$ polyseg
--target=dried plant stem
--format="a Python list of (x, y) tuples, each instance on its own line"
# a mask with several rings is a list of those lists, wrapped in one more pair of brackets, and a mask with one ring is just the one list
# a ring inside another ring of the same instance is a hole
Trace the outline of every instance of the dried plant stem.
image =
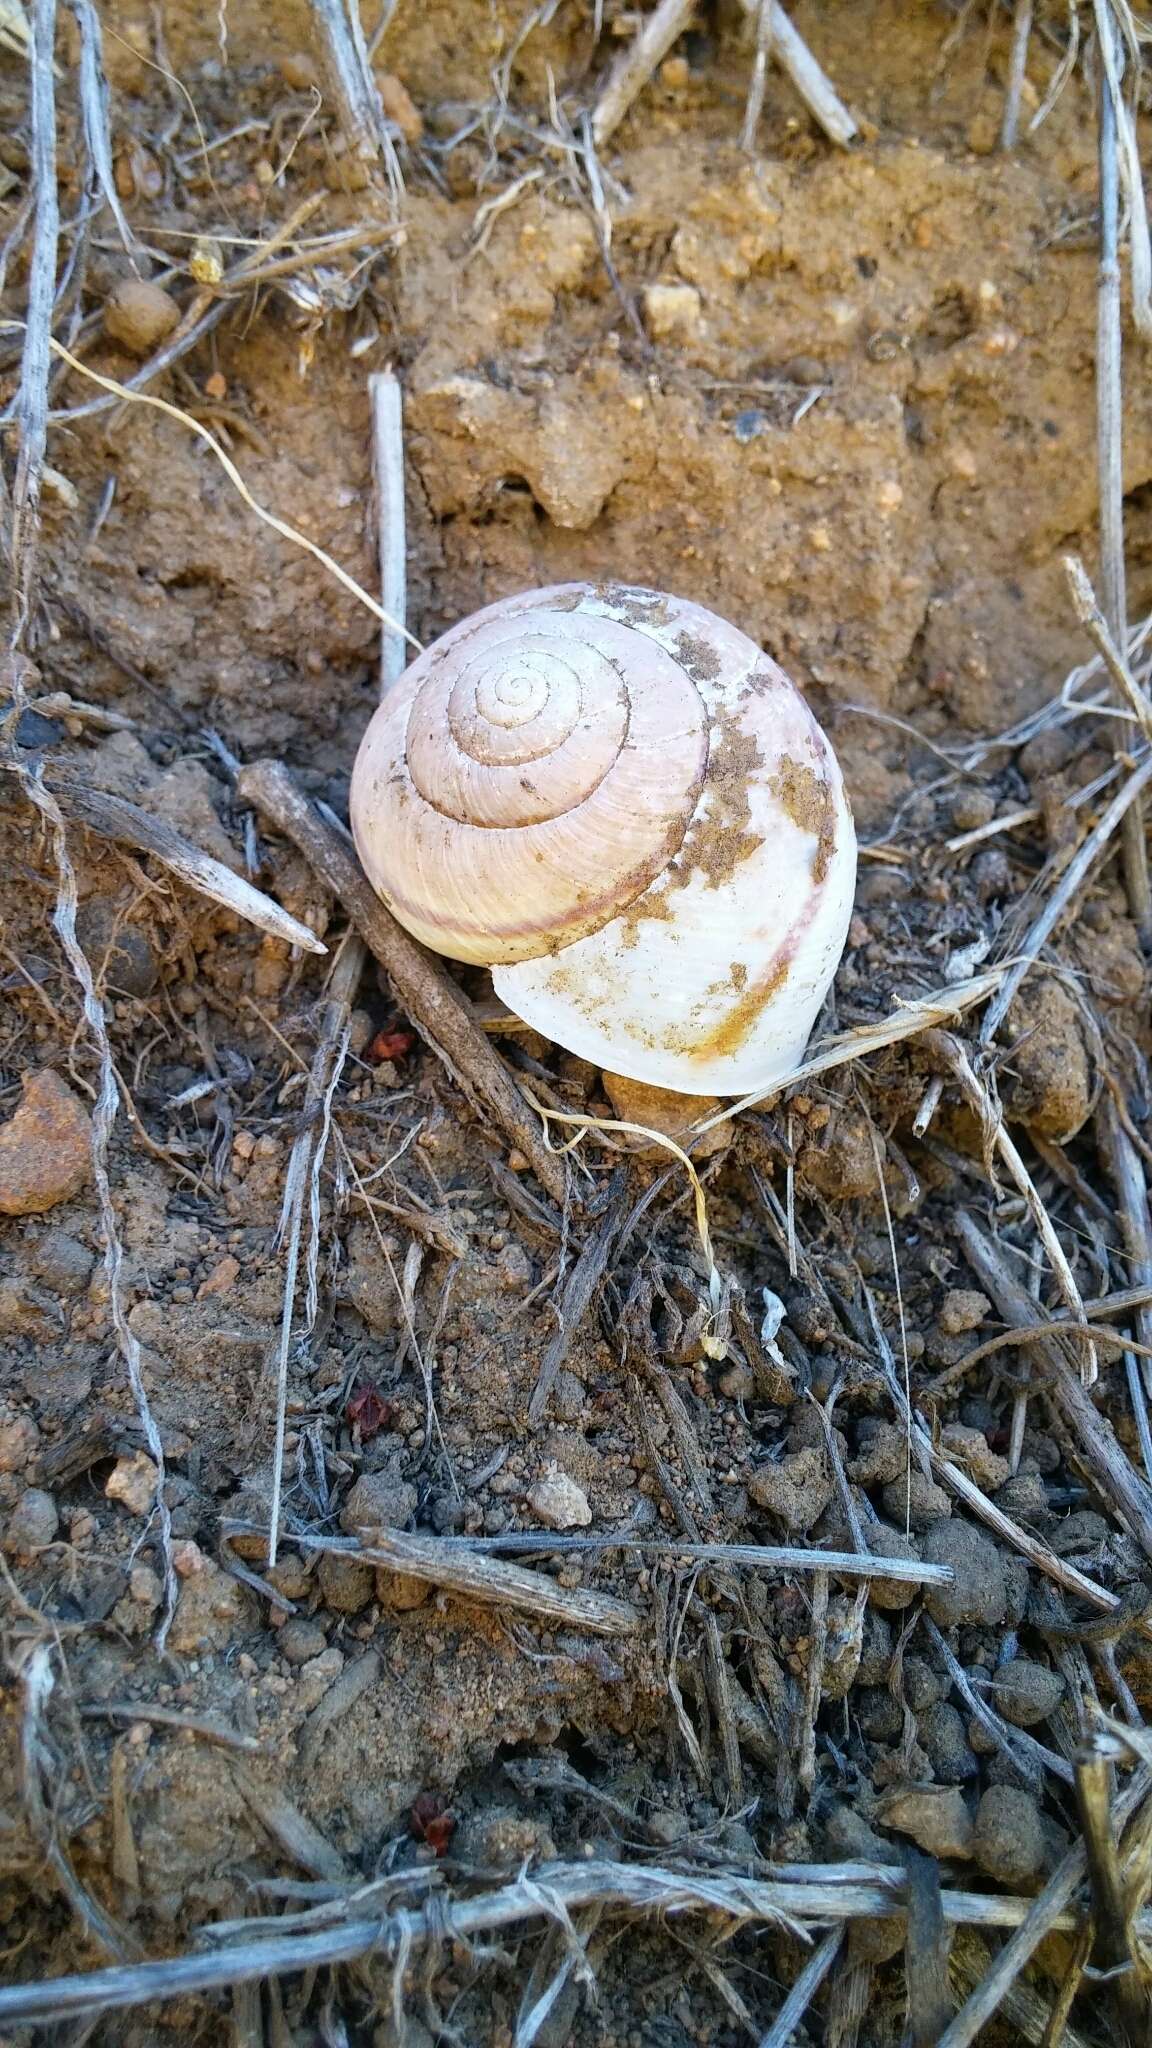
[(471, 1005), (440, 963), (402, 929), (371, 888), (355, 858), (339, 834), (319, 817), (282, 763), (265, 760), (243, 769), (237, 785), (241, 799), (258, 809), (292, 841), (341, 902), (372, 953), (387, 972), (398, 1000), (471, 1101), (487, 1110), (530, 1164), (548, 1194), (562, 1209), (565, 1199), (564, 1163), (546, 1147), (538, 1123), (517, 1086), (472, 1015)]
[[(1152, 1490), (1136, 1471), (1055, 1341), (1044, 1347), (1047, 1370), (1043, 1384), (1075, 1437), (1083, 1462), (1103, 1495), (1111, 1502), (1147, 1556), (1152, 1556)], [(1035, 1304), (1016, 1279), (998, 1249), (966, 1212), (959, 1211), (954, 1226), (967, 1259), (1008, 1323), (1026, 1328), (1035, 1318)]]
[(621, 56), (601, 94), (592, 115), (592, 138), (598, 149), (610, 140), (648, 80), (687, 25), (695, 10), (696, 0), (659, 0), (657, 7), (644, 21), (633, 41)]
[(766, 85), (768, 61), (772, 42), (772, 28), (773, 0), (757, 0), (755, 34), (755, 47), (741, 136), (741, 148), (750, 154), (755, 146), (756, 131), (762, 114)]
[(1097, 1955), (1100, 1969), (1107, 1974), (1123, 2039), (1135, 2047), (1148, 2041), (1149, 2010), (1132, 1957), (1127, 1926), (1127, 1909), (1112, 1819), (1112, 1773), (1105, 1745), (1093, 1740), (1075, 1760), (1076, 1792), (1092, 1890)]
[[(786, 74), (811, 115), (831, 142), (845, 148), (857, 133), (857, 125), (809, 47), (777, 0), (771, 7), (771, 56)], [(758, 12), (759, 0), (740, 0), (746, 13)]]
[[(314, 933), (254, 886), (182, 837), (161, 820), (114, 793), (96, 789), (54, 773), (41, 778), (62, 816), (109, 840), (155, 856), (182, 882), (266, 933), (320, 956), (328, 950)], [(20, 787), (27, 793), (26, 778), (10, 764), (4, 763)]]
[(837, 1958), (844, 1938), (843, 1928), (837, 1926), (830, 1929), (815, 1949), (794, 1982), (775, 2020), (759, 2041), (758, 2048), (789, 2048), (795, 2032)]
[(277, 1562), (285, 1443), (289, 1364), (305, 1206), (311, 1196), (313, 1223), (308, 1269), (308, 1329), (314, 1325), (317, 1311), (317, 1272), (319, 1241), (319, 1181), (330, 1125), (331, 1103), (347, 1054), (351, 1009), (366, 963), (366, 949), (358, 936), (348, 934), (332, 968), (317, 1048), (309, 1070), (299, 1128), (289, 1159), (277, 1240), (286, 1247), (280, 1325), (276, 1356), (276, 1409), (267, 1562), (269, 1569)]
[[(0, 1988), (0, 2024), (12, 2025), (139, 2006), (255, 1980), (305, 1972), (375, 1952), (386, 1957), (409, 1956), (415, 1946), (443, 1940), (447, 1925), (453, 1939), (465, 1943), (477, 1935), (589, 1909), (671, 1916), (697, 1911), (729, 1921), (733, 1926), (767, 1924), (804, 1941), (806, 1923), (827, 1929), (859, 1918), (902, 1919), (908, 1910), (902, 1872), (890, 1882), (793, 1880), (701, 1875), (691, 1871), (606, 1860), (546, 1864), (498, 1887), (460, 1898), (441, 1892), (426, 1905), (345, 1920), (313, 1932), (242, 1938), (211, 1951)], [(1083, 1850), (1072, 1850), (1037, 1900), (942, 1889), (939, 1900), (945, 1926), (1014, 1929), (976, 1995), (984, 2011), (973, 2024), (968, 2017), (975, 1998), (941, 2038), (937, 2048), (967, 2048), (1046, 1933), (1076, 1931), (1079, 1917), (1065, 1910), (1086, 1873)], [(1140, 1768), (1116, 1804), (1117, 1823), (1124, 1821), (1147, 1796), (1152, 1774)]]
[(384, 624), (381, 637), (381, 696), (385, 696), (402, 672), (406, 661), (404, 632), (407, 602), (403, 423), (401, 386), (395, 372), (390, 368), (369, 378), (369, 394), (372, 422), (381, 596), (382, 609), (395, 626)]
[(1075, 900), (1093, 867), (1104, 853), (1116, 829), (1152, 779), (1152, 751), (1134, 769), (1077, 852), (1024, 938), (1013, 949), (1012, 959), (983, 1020), (980, 1034), (982, 1043), (990, 1043), (1003, 1022), (1023, 980), (1049, 938)]
[[(483, 1603), (516, 1608), (547, 1622), (612, 1636), (633, 1633), (641, 1626), (641, 1612), (630, 1603), (596, 1592), (563, 1588), (543, 1574), (465, 1551), (436, 1539), (389, 1530), (371, 1530), (371, 1540), (361, 1545), (350, 1539), (315, 1537), (293, 1531), (292, 1544), (314, 1552), (351, 1556)], [(222, 1524), (227, 1534), (250, 1529), (251, 1524)]]
[(92, 1160), (104, 1254), (110, 1316), (148, 1452), (155, 1465), (153, 1509), (158, 1525), (164, 1599), (156, 1638), (158, 1649), (163, 1650), (175, 1609), (177, 1582), (173, 1563), (171, 1520), (164, 1489), (167, 1477), (164, 1450), (144, 1384), (141, 1346), (129, 1323), (123, 1288), (123, 1254), (110, 1178), (109, 1149), (119, 1103), (119, 1090), (104, 1010), (95, 987), (91, 966), (79, 943), (76, 931), (78, 892), (60, 807), (39, 776), (28, 772), (23, 777), (24, 791), (42, 814), (51, 832), (58, 879), (58, 893), (53, 923), (65, 955), (82, 991), (84, 1016), (99, 1065), (100, 1085), (92, 1117)]
[(1152, 740), (1152, 701), (1136, 680), (1122, 646), (1114, 638), (1082, 561), (1077, 556), (1064, 556), (1063, 562), (1078, 618), (1097, 648), (1105, 667), (1112, 678), (1122, 703), (1126, 703), (1141, 729), (1145, 739)]
[[(1082, 1326), (1085, 1321), (1083, 1301), (1060, 1240), (1029, 1173), (1005, 1125), (1002, 1113), (977, 1075), (960, 1041), (947, 1033), (936, 1030), (928, 1035), (927, 1043), (958, 1081), (963, 1095), (979, 1119), (985, 1136), (995, 1147), (1026, 1202), (1072, 1317)], [(1084, 1342), (1082, 1376), (1084, 1386), (1092, 1386), (1098, 1376), (1098, 1359), (1090, 1338)]]
[(1026, 72), (1027, 57), (1033, 17), (1033, 0), (1016, 0), (1008, 78), (1000, 134), (1000, 148), (1006, 152), (1016, 145), (1021, 101)]
[(326, 67), (349, 151), (373, 173), (382, 160), (394, 201), (401, 189), (398, 165), (370, 65), (358, 4), (347, 6), (344, 0), (310, 0), (311, 10), (317, 24), (326, 58)]
[(51, 325), (56, 290), (59, 217), (57, 186), (54, 56), (57, 0), (34, 0), (31, 24), (30, 78), (31, 90), (31, 178), (35, 201), (35, 222), (28, 285), (26, 328), (19, 387), (15, 402), (18, 448), (12, 507), (12, 581), (15, 616), (11, 645), (18, 647), (26, 631), (35, 600), (39, 543), (39, 504), (47, 437)]
[(93, 0), (70, 0), (80, 31), (80, 91), (86, 144), (105, 202), (113, 216), (125, 248), (132, 255), (136, 248), (135, 239), (125, 217), (115, 185), (109, 133), (107, 86), (103, 66), (102, 37), (99, 17)]
[[(1087, 1860), (1084, 1848), (1077, 1846), (1068, 1852), (1016, 1931), (1011, 1935), (976, 1989), (941, 2037), (937, 2048), (968, 2048), (997, 2009), (1045, 1936), (1053, 1930), (1087, 1874)], [(1152, 1787), (1152, 1772), (1145, 1768), (1137, 1770), (1116, 1803), (1115, 1817), (1118, 1828), (1144, 1803)]]
[[(1096, 382), (1101, 586), (1103, 615), (1114, 646), (1124, 648), (1127, 638), (1127, 612), (1124, 546), (1123, 425), (1121, 292), (1119, 244), (1119, 160), (1116, 92), (1118, 66), (1111, 6), (1104, 0), (1095, 9), (1101, 48), (1098, 112), (1098, 149), (1100, 204), (1100, 255), (1097, 310)], [(1143, 803), (1133, 803), (1122, 823), (1123, 868), (1130, 912), (1145, 943), (1152, 940), (1152, 887), (1150, 883)]]

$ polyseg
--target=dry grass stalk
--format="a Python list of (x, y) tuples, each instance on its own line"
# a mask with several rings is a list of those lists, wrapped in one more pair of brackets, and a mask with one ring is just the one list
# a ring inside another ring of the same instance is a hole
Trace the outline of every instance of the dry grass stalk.
[(70, 0), (80, 31), (80, 95), (86, 147), (104, 199), (113, 217), (126, 250), (131, 254), (136, 250), (136, 242), (122, 209), (114, 178), (109, 130), (107, 82), (104, 73), (100, 19), (93, 0)]
[(377, 960), (388, 974), (398, 1001), (472, 1103), (487, 1110), (512, 1145), (527, 1158), (543, 1188), (562, 1210), (565, 1202), (566, 1178), (563, 1162), (546, 1148), (537, 1122), (515, 1082), (473, 1018), (468, 1000), (441, 964), (402, 929), (372, 889), (355, 858), (339, 834), (319, 817), (282, 763), (262, 760), (242, 770), (237, 792), (289, 838), (337, 897)]
[[(987, 1150), (995, 1148), (1027, 1204), (1073, 1319), (1083, 1327), (1085, 1320), (1083, 1303), (1075, 1278), (1050, 1217), (1021, 1156), (1006, 1127), (1001, 1109), (984, 1082), (978, 1077), (960, 1041), (944, 1031), (932, 1031), (927, 1038), (928, 1047), (947, 1066), (979, 1121)], [(1084, 1340), (1081, 1376), (1086, 1388), (1094, 1384), (1098, 1376), (1098, 1360), (1091, 1338)]]
[(260, 1753), (262, 1745), (258, 1739), (210, 1718), (160, 1704), (143, 1700), (139, 1701), (101, 1701), (82, 1705), (77, 1709), (82, 1718), (146, 1723), (188, 1731), (217, 1746), (253, 1754)]
[(390, 368), (369, 378), (369, 397), (372, 420), (375, 487), (382, 609), (397, 624), (383, 629), (381, 639), (381, 694), (382, 698), (401, 675), (406, 661), (404, 633), (407, 607), (405, 505), (402, 390), (395, 372)]
[[(1047, 1371), (1044, 1385), (1076, 1439), (1084, 1465), (1147, 1556), (1152, 1556), (1152, 1490), (1136, 1471), (1055, 1341), (1044, 1349)], [(999, 1250), (965, 1211), (956, 1216), (955, 1228), (966, 1257), (1007, 1322), (1026, 1326), (1035, 1318), (1035, 1304), (1016, 1279)]]
[[(281, 908), (274, 900), (174, 831), (168, 824), (115, 793), (100, 790), (51, 770), (41, 776), (43, 785), (64, 817), (115, 843), (155, 856), (183, 883), (266, 933), (321, 956), (328, 950), (312, 931)], [(25, 779), (10, 762), (2, 762), (0, 766), (16, 776), (22, 789)]]
[(696, 0), (660, 0), (653, 12), (645, 18), (633, 41), (622, 54), (599, 97), (591, 118), (592, 139), (598, 149), (608, 142), (673, 44), (683, 32), (695, 11)]
[[(212, 1951), (0, 1989), (0, 2024), (11, 2025), (125, 2009), (270, 1977), (302, 1973), (374, 1953), (406, 1961), (416, 1947), (443, 1940), (446, 1925), (457, 1942), (547, 1918), (558, 1919), (590, 1909), (669, 1917), (695, 1912), (718, 1916), (733, 1927), (767, 1925), (805, 1942), (809, 1925), (822, 1930), (861, 1918), (904, 1918), (907, 1908), (902, 1872), (877, 1881), (729, 1876), (606, 1860), (545, 1864), (501, 1886), (468, 1896), (437, 1894), (424, 1907), (400, 1908), (336, 1922), (317, 1931), (239, 1939)], [(1076, 1932), (1079, 1917), (1065, 1910), (1086, 1873), (1083, 1850), (1072, 1850), (1038, 1900), (942, 1889), (939, 1906), (945, 1926), (1014, 1930), (979, 1992), (986, 2009), (976, 2028), (990, 2016), (1040, 1940), (1050, 1931)], [(1152, 1774), (1141, 1768), (1117, 1801), (1116, 1822), (1120, 1825), (1146, 1798)], [(965, 2009), (941, 2038), (937, 2048), (965, 2048), (974, 2037)], [(350, 1912), (370, 1903), (363, 1890), (351, 1889), (346, 1903)]]
[(340, 115), (341, 126), (351, 154), (374, 176), (382, 162), (395, 208), (402, 193), (402, 181), (394, 147), (372, 73), (358, 5), (346, 6), (344, 0), (309, 0), (326, 58), (326, 69)]
[(35, 202), (33, 243), (29, 269), (25, 337), (15, 409), (18, 449), (11, 513), (12, 584), (15, 618), (12, 646), (19, 647), (35, 605), (39, 548), (39, 505), (47, 438), (51, 327), (56, 289), (59, 224), (57, 185), (54, 53), (56, 26), (56, 0), (33, 0), (30, 60), (31, 108), (30, 173)]
[[(546, 1622), (606, 1635), (635, 1633), (643, 1619), (638, 1609), (626, 1602), (604, 1594), (563, 1588), (544, 1575), (474, 1553), (436, 1539), (389, 1530), (371, 1530), (371, 1541), (361, 1545), (352, 1539), (319, 1537), (293, 1530), (292, 1544), (315, 1552), (347, 1556), (422, 1580), (468, 1600), (520, 1609)], [(244, 1522), (224, 1522), (224, 1534), (250, 1533), (255, 1525)]]
[(1061, 920), (1066, 915), (1121, 822), (1152, 779), (1152, 753), (1148, 753), (1132, 771), (1091, 832), (1086, 837), (1024, 937), (1013, 948), (1012, 957), (981, 1025), (981, 1043), (989, 1044), (1001, 1026), (1023, 980)]
[[(858, 132), (857, 125), (809, 47), (781, 6), (775, 0), (771, 7), (771, 55), (788, 77), (812, 117), (831, 142), (845, 149)], [(757, 14), (760, 0), (739, 0), (746, 13)]]
[(1016, 0), (1008, 78), (1000, 134), (1000, 148), (1006, 152), (1014, 148), (1017, 137), (1021, 99), (1025, 80), (1028, 50), (1033, 18), (1033, 0)]
[[(988, 1971), (939, 2040), (938, 2048), (968, 2048), (996, 2011), (1044, 1937), (1054, 1929), (1087, 1874), (1087, 1859), (1084, 1847), (1076, 1846), (1067, 1853), (1017, 1929), (1009, 1938)], [(1152, 1787), (1152, 1772), (1141, 1766), (1116, 1800), (1114, 1820), (1118, 1829), (1143, 1806)]]
[(1125, 1895), (1111, 1813), (1113, 1792), (1110, 1747), (1097, 1740), (1090, 1742), (1076, 1759), (1076, 1793), (1092, 1889), (1096, 1955), (1109, 1983), (1121, 2037), (1132, 2048), (1143, 2048), (1149, 2037), (1150, 2008), (1131, 1951)]
[(1127, 634), (1119, 641), (1115, 639), (1081, 560), (1075, 556), (1064, 556), (1063, 562), (1078, 619), (1096, 646), (1106, 669), (1112, 677), (1122, 703), (1126, 703), (1146, 739), (1152, 741), (1152, 701), (1136, 679), (1122, 647)]
[[(1100, 255), (1097, 312), (1096, 389), (1102, 611), (1114, 646), (1124, 647), (1127, 634), (1127, 616), (1124, 535), (1122, 341), (1119, 239), (1119, 123), (1124, 115), (1119, 78), (1120, 65), (1111, 0), (1096, 0), (1095, 10), (1099, 45), (1098, 150), (1100, 201)], [(1134, 803), (1122, 821), (1123, 865), (1130, 912), (1145, 943), (1152, 937), (1152, 895), (1142, 803)]]
[(648, 1558), (696, 1562), (769, 1573), (826, 1573), (851, 1579), (890, 1578), (907, 1583), (926, 1585), (951, 1583), (953, 1575), (950, 1567), (930, 1564), (917, 1559), (887, 1558), (868, 1553), (866, 1549), (848, 1552), (781, 1546), (745, 1545), (651, 1538), (621, 1530), (606, 1536), (553, 1535), (543, 1530), (486, 1538), (452, 1537), (441, 1539), (446, 1546), (472, 1549), (486, 1553), (598, 1553), (621, 1549), (634, 1550)]

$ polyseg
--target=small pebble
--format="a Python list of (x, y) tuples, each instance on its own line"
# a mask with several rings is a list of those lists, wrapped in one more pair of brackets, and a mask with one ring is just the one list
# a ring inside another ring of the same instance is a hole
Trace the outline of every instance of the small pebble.
[(323, 1628), (313, 1621), (300, 1617), (289, 1619), (280, 1630), (277, 1639), (280, 1654), (291, 1664), (302, 1665), (321, 1654), (328, 1646)]
[(48, 1067), (25, 1078), (21, 1103), (0, 1131), (0, 1215), (17, 1216), (51, 1209), (75, 1195), (86, 1184), (91, 1172), (91, 1122), (87, 1108), (57, 1073)]
[(1063, 1677), (1048, 1667), (1024, 1658), (1014, 1658), (1000, 1666), (994, 1676), (990, 1702), (1004, 1719), (1018, 1727), (1029, 1728), (1048, 1719), (1059, 1703), (1065, 1689)]
[(939, 1627), (948, 1628), (967, 1622), (995, 1626), (1003, 1620), (1008, 1603), (1008, 1585), (1000, 1553), (991, 1541), (967, 1521), (954, 1517), (937, 1523), (923, 1536), (923, 1560), (949, 1567), (955, 1576), (951, 1584), (934, 1584), (924, 1588), (924, 1605)]
[[(920, 1558), (920, 1549), (911, 1537), (885, 1523), (875, 1523), (867, 1526), (865, 1533), (869, 1551), (879, 1557), (913, 1560)], [(913, 1582), (895, 1579), (877, 1578), (870, 1581), (870, 1601), (873, 1606), (891, 1611), (901, 1611), (918, 1597), (921, 1589)]]
[(940, 1676), (924, 1658), (911, 1654), (906, 1654), (903, 1661), (903, 1678), (904, 1692), (909, 1706), (914, 1713), (918, 1713), (939, 1702), (947, 1692), (947, 1680)]
[(645, 288), (642, 295), (646, 323), (651, 337), (656, 341), (684, 340), (692, 338), (699, 328), (701, 316), (701, 297), (695, 287), (685, 283), (654, 283)]
[(1014, 1520), (1025, 1524), (1035, 1530), (1046, 1532), (1054, 1520), (1043, 1479), (1038, 1473), (1021, 1472), (1008, 1479), (995, 1493), (995, 1504)]
[(57, 1293), (69, 1296), (82, 1292), (90, 1278), (95, 1261), (92, 1253), (78, 1240), (59, 1228), (50, 1228), (43, 1231), (30, 1247), (26, 1256), (29, 1270)]
[(927, 1854), (938, 1858), (969, 1859), (973, 1853), (973, 1822), (962, 1794), (957, 1787), (910, 1786), (891, 1792), (880, 1809), (883, 1826), (908, 1836)]
[(370, 1533), (372, 1529), (403, 1528), (414, 1515), (418, 1500), (416, 1489), (402, 1478), (394, 1467), (379, 1472), (363, 1474), (350, 1490), (340, 1515), (341, 1528), (348, 1534)]
[(908, 1467), (908, 1444), (906, 1435), (896, 1424), (881, 1420), (866, 1420), (859, 1425), (857, 1454), (848, 1464), (848, 1475), (857, 1485), (867, 1488), (899, 1480)]
[(894, 1522), (906, 1522), (915, 1532), (925, 1529), (952, 1513), (952, 1500), (931, 1478), (914, 1468), (907, 1475), (894, 1480), (884, 1487), (881, 1498), (884, 1511)]
[(1042, 1816), (1035, 1800), (1030, 1793), (1009, 1785), (993, 1785), (981, 1796), (972, 1837), (972, 1854), (987, 1875), (1011, 1887), (1017, 1887), (1035, 1876), (1043, 1864), (1045, 1846)]
[(105, 1497), (123, 1505), (134, 1515), (143, 1516), (151, 1512), (156, 1492), (156, 1466), (145, 1453), (140, 1452), (131, 1457), (118, 1460), (104, 1487)]
[(574, 1480), (558, 1468), (553, 1467), (534, 1484), (527, 1496), (527, 1505), (536, 1518), (547, 1526), (558, 1530), (589, 1525), (593, 1518), (587, 1496)]
[(1002, 847), (984, 848), (971, 862), (970, 873), (980, 904), (985, 905), (1003, 898), (1012, 893), (1013, 883), (1013, 871), (1010, 859)]
[(394, 122), (407, 142), (414, 145), (421, 140), (424, 125), (422, 116), (401, 79), (393, 73), (382, 71), (373, 74), (385, 115)]
[(433, 1590), (429, 1583), (409, 1573), (392, 1571), (382, 1566), (376, 1568), (374, 1579), (375, 1595), (381, 1606), (400, 1612), (413, 1610), (426, 1603)]
[(946, 1294), (939, 1316), (940, 1327), (947, 1335), (960, 1335), (978, 1328), (991, 1311), (991, 1304), (987, 1297), (975, 1290), (951, 1290)]
[(174, 299), (161, 287), (143, 279), (129, 278), (118, 282), (104, 305), (103, 324), (108, 337), (132, 353), (141, 356), (149, 355), (176, 328), (180, 318), (180, 308)]
[(941, 1447), (965, 1469), (984, 1491), (994, 1492), (1006, 1483), (1010, 1473), (1008, 1461), (992, 1451), (983, 1432), (960, 1423), (946, 1425), (941, 1437)]
[(374, 1588), (374, 1575), (372, 1566), (352, 1556), (329, 1553), (321, 1557), (317, 1570), (318, 1585), (326, 1606), (336, 1613), (348, 1615), (355, 1614), (372, 1600)]
[(946, 1701), (938, 1701), (916, 1716), (918, 1739), (929, 1758), (938, 1781), (947, 1784), (963, 1784), (978, 1775), (978, 1762), (968, 1742), (964, 1720), (956, 1708)]
[(832, 1500), (835, 1484), (827, 1456), (821, 1448), (809, 1446), (786, 1456), (778, 1462), (768, 1462), (758, 1467), (747, 1480), (748, 1497), (759, 1507), (775, 1515), (790, 1530), (803, 1534), (810, 1529)]
[(52, 1542), (56, 1535), (59, 1519), (55, 1502), (51, 1494), (39, 1488), (29, 1488), (20, 1496), (10, 1515), (4, 1537), (4, 1548), (9, 1554), (28, 1556)]

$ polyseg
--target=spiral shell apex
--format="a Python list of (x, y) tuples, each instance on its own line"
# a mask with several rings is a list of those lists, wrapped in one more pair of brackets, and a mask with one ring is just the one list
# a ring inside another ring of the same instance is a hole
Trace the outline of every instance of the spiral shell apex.
[(353, 770), (352, 831), (369, 879), (402, 924), (431, 947), (456, 959), (492, 965), (497, 992), (518, 1015), (567, 1048), (630, 1078), (688, 1092), (738, 1093), (768, 1085), (797, 1062), (844, 945), (855, 878), (855, 836), (839, 770), (825, 737), (784, 673), (744, 634), (699, 606), (642, 588), (571, 585), (531, 592), (490, 607), (450, 631), (411, 666), (371, 721)]

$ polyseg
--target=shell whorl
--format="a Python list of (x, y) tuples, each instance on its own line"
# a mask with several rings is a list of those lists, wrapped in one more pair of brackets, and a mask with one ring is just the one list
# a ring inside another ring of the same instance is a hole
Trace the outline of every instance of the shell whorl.
[(636, 1080), (689, 1093), (737, 1094), (770, 1085), (797, 1063), (846, 941), (857, 860), (851, 814), (835, 757), (798, 691), (754, 642), (721, 618), (686, 600), (630, 587), (572, 585), (532, 592), (487, 608), (448, 633), (410, 668), (371, 720), (353, 771), (350, 816), (366, 874), (402, 924), (440, 953), (493, 967), (494, 988), (516, 1014), (570, 1051)]
[(602, 927), (641, 894), (674, 854), (692, 817), (708, 763), (708, 716), (700, 695), (672, 653), (615, 618), (576, 608), (570, 590), (538, 592), (488, 608), (448, 634), (411, 667), (369, 726), (353, 777), (352, 828), (369, 878), (403, 924), (436, 950), (461, 959), (493, 965), (538, 957)]

